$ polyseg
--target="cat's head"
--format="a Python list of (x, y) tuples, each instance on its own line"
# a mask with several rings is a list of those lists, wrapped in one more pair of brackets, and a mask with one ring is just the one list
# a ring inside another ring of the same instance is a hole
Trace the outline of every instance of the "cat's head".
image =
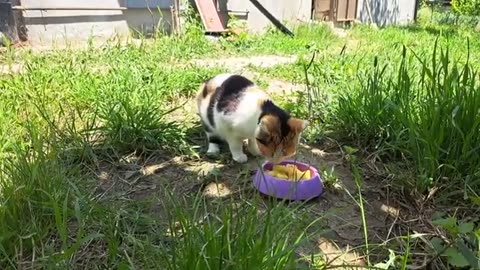
[(256, 141), (258, 149), (263, 156), (277, 164), (286, 159), (296, 154), (298, 145), (301, 135), (305, 128), (309, 125), (308, 121), (296, 118), (290, 117), (287, 118), (276, 115), (269, 114), (262, 117), (259, 122), (256, 131)]

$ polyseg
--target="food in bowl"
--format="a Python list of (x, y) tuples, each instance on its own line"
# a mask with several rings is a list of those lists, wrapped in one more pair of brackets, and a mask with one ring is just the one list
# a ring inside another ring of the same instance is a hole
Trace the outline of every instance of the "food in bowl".
[(304, 171), (300, 170), (295, 164), (287, 164), (283, 165), (274, 165), (272, 170), (267, 171), (268, 174), (276, 178), (277, 178), (289, 181), (299, 181), (306, 180), (311, 178), (311, 171), (308, 169)]

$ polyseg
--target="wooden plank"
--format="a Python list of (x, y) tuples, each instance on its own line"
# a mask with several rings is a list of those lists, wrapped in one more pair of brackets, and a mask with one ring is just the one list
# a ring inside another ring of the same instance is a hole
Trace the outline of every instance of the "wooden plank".
[(357, 0), (348, 0), (347, 13), (347, 19), (351, 21), (355, 20), (356, 16), (357, 4)]
[(203, 23), (206, 29), (205, 28), (205, 32), (216, 33), (226, 32), (226, 30), (222, 23), (219, 13), (213, 0), (195, 0), (196, 5), (201, 17)]
[(339, 21), (343, 21), (347, 19), (347, 8), (348, 0), (339, 0), (337, 1), (337, 5), (336, 20)]
[(336, 18), (336, 21), (340, 22), (351, 21), (355, 20), (356, 16), (357, 0), (337, 0)]

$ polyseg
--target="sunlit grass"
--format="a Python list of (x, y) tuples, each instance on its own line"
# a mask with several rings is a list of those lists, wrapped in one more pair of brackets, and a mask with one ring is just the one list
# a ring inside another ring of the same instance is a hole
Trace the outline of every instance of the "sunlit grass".
[[(197, 158), (198, 154), (192, 143), (192, 124), (178, 117), (178, 111), (185, 108), (203, 80), (224, 70), (222, 66), (207, 68), (194, 65), (189, 60), (235, 55), (272, 54), (299, 54), (301, 59), (297, 63), (253, 69), (269, 77), (308, 84), (305, 92), (278, 102), (297, 116), (310, 118), (313, 124), (305, 137), (310, 141), (320, 142), (327, 136), (335, 137), (341, 143), (354, 144), (381, 156), (384, 162), (400, 161), (413, 177), (407, 188), (425, 193), (434, 188), (455, 187), (442, 194), (477, 199), (480, 161), (478, 156), (480, 96), (476, 66), (479, 62), (478, 40), (472, 40), (468, 65), (466, 36), (473, 33), (460, 31), (446, 32), (435, 47), (431, 28), (392, 28), (376, 31), (360, 27), (349, 32), (351, 38), (363, 46), (342, 48), (343, 42), (324, 25), (304, 25), (295, 29), (296, 39), (274, 31), (261, 35), (248, 35), (211, 41), (204, 39), (201, 29), (193, 27), (183, 37), (160, 36), (154, 41), (126, 45), (111, 43), (102, 48), (90, 48), (78, 51), (71, 49), (40, 53), (8, 51), (2, 58), (3, 64), (22, 63), (21, 73), (0, 74), (0, 211), (0, 267), (5, 268), (45, 268), (49, 267), (199, 269), (292, 269), (300, 263), (295, 249), (307, 239), (306, 231), (311, 228), (299, 213), (303, 206), (268, 200), (249, 190), (244, 194), (233, 193), (221, 198), (206, 198), (196, 193), (180, 193), (169, 185), (161, 186), (162, 194), (154, 194), (147, 200), (134, 201), (122, 192), (105, 199), (104, 194), (118, 183), (135, 186), (137, 180), (110, 177), (112, 173), (96, 176), (104, 168), (124, 161), (127, 154), (139, 159), (157, 155), (180, 155), (187, 158)], [(351, 195), (361, 208), (366, 249), (370, 256), (374, 246), (368, 242), (360, 172), (355, 173), (359, 194)], [(305, 70), (314, 50), (317, 54), (309, 68)], [(103, 182), (113, 181), (108, 188), (101, 187)], [(189, 175), (198, 181), (204, 176)], [(186, 179), (166, 179), (172, 183)], [(409, 48), (402, 52), (403, 43)], [(154, 213), (148, 210), (157, 207)]]

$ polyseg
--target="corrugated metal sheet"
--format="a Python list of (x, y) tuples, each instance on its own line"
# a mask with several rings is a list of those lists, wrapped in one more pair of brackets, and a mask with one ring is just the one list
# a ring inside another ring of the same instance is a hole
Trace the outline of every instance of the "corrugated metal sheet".
[(370, 22), (369, 16), (366, 3), (368, 2), (370, 6), (372, 19), (377, 25), (382, 26), (394, 24), (406, 24), (411, 22), (414, 20), (416, 5), (416, 0), (358, 0), (357, 18), (361, 21), (366, 23)]

